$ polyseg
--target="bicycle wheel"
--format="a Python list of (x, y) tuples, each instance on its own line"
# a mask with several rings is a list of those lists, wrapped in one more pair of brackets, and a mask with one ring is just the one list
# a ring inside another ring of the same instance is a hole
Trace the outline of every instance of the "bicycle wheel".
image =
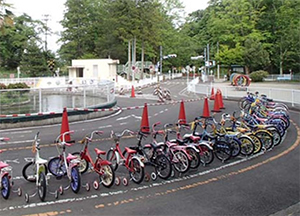
[(81, 180), (79, 171), (77, 166), (75, 166), (71, 168), (71, 181), (70, 185), (72, 190), (74, 193), (78, 193), (80, 189), (81, 185)]
[(208, 164), (213, 163), (211, 162), (215, 159), (214, 158), (213, 150), (212, 150), (207, 146), (204, 144), (199, 144), (198, 146), (200, 157), (201, 162), (205, 165)]
[(107, 157), (106, 159), (112, 163), (113, 170), (116, 171), (118, 167), (118, 161), (117, 161), (118, 159), (117, 154), (119, 153), (114, 152), (111, 148), (110, 151), (109, 149), (107, 153)]
[(169, 178), (171, 176), (172, 170), (172, 166), (170, 161), (167, 156), (163, 155), (164, 154), (159, 154), (155, 159), (154, 164), (155, 162), (155, 168), (157, 175), (161, 178), (165, 180)]
[(274, 128), (267, 128), (270, 133), (272, 134), (273, 138), (274, 146), (276, 146), (280, 144), (282, 140), (282, 138), (279, 132), (276, 128), (277, 127), (272, 127)]
[(174, 151), (173, 154), (174, 157), (172, 161), (174, 162), (173, 165), (176, 170), (181, 173), (184, 173), (188, 171), (190, 167), (190, 159), (189, 161), (188, 157), (185, 152), (178, 150), (176, 151)]
[(215, 143), (214, 148), (214, 152), (216, 157), (223, 162), (224, 162), (230, 159), (232, 154), (231, 155), (231, 150), (230, 145), (223, 141), (217, 141), (217, 143)]
[(239, 139), (241, 143), (241, 154), (247, 156), (251, 155), (252, 153), (253, 155), (254, 149), (254, 144), (253, 140), (249, 137), (245, 136), (241, 136), (240, 138), (239, 136)]
[(244, 98), (240, 98), (238, 102), (238, 107), (239, 105), (240, 109), (245, 109), (243, 108), (247, 105), (246, 104), (250, 103), (247, 98), (243, 97)]
[(258, 137), (259, 137), (259, 138), (262, 142), (264, 150), (266, 150), (270, 149), (273, 146), (274, 142), (273, 144), (273, 139), (272, 134), (271, 136), (268, 132), (264, 131), (259, 131), (254, 134)]
[(231, 156), (234, 157), (238, 156), (240, 154), (241, 150), (241, 145), (240, 141), (239, 141), (236, 139), (231, 139), (230, 142), (227, 143), (230, 145), (231, 149)]
[(101, 166), (98, 161), (97, 166), (97, 168), (102, 174), (98, 176), (100, 180), (103, 185), (104, 186), (108, 188), (109, 188), (114, 184), (115, 180), (115, 173), (113, 169), (112, 165), (103, 165)]
[(254, 144), (254, 149), (253, 154), (255, 154), (261, 151), (262, 147), (262, 143), (260, 139), (256, 135), (252, 134), (247, 135), (253, 140)]
[(61, 177), (65, 175), (67, 173), (66, 168), (64, 162), (59, 158), (61, 157), (55, 157), (51, 159), (50, 159), (48, 163), (48, 168), (50, 173), (55, 176), (57, 177)]
[(47, 189), (46, 186), (47, 188), (46, 183), (46, 178), (44, 172), (40, 172), (39, 175), (38, 184), (37, 186), (38, 190), (38, 194), (41, 201), (43, 202), (45, 199)]
[(130, 162), (129, 163), (129, 173), (130, 177), (132, 180), (134, 182), (138, 184), (142, 182), (144, 178), (144, 167), (142, 167), (138, 159), (134, 158), (131, 158)]
[(87, 160), (83, 158), (81, 158), (81, 153), (79, 152), (74, 152), (76, 153), (72, 153), (72, 155), (76, 156), (79, 161), (80, 161), (78, 167), (78, 169), (80, 173), (84, 173), (88, 170), (89, 166), (89, 164)]
[[(22, 174), (25, 180), (29, 181), (30, 182), (36, 182), (36, 165), (33, 161), (26, 163), (22, 170)], [(44, 164), (45, 172), (46, 175), (47, 173), (47, 168), (46, 164)]]
[(1, 192), (2, 196), (4, 199), (8, 199), (10, 195), (11, 187), (8, 175), (4, 175), (1, 180)]
[(199, 166), (201, 162), (200, 158), (200, 154), (194, 149), (190, 147), (188, 147), (187, 146), (186, 151), (191, 157), (190, 166), (190, 168), (195, 169), (197, 169)]

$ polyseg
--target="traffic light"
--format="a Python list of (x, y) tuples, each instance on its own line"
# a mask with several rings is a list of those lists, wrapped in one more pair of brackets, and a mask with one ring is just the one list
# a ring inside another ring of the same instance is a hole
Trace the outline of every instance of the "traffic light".
[(48, 64), (48, 68), (51, 69), (49, 70), (53, 72), (55, 65), (55, 60), (51, 59), (53, 60), (48, 60), (47, 62)]

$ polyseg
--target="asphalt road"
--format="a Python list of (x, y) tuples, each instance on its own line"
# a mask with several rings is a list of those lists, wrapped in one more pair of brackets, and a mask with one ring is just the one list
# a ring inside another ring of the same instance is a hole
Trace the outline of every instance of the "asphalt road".
[[(300, 159), (299, 155), (300, 131), (300, 112), (290, 111), (292, 123), (284, 140), (279, 146), (270, 151), (246, 158), (241, 157), (222, 163), (215, 158), (212, 164), (193, 170), (182, 176), (177, 175), (166, 181), (159, 179), (155, 181), (143, 182), (138, 185), (130, 181), (128, 186), (114, 186), (108, 189), (101, 186), (99, 190), (86, 191), (83, 186), (77, 195), (68, 190), (56, 200), (53, 194), (48, 193), (45, 202), (40, 202), (38, 196), (31, 197), (29, 204), (25, 203), (24, 196), (19, 197), (14, 192), (8, 200), (0, 199), (0, 215), (155, 215), (284, 215), (299, 215), (300, 181)], [(27, 182), (22, 178), (21, 171), (26, 158), (32, 157), (31, 143), (36, 132), (40, 130), (40, 137), (42, 146), (41, 155), (45, 160), (57, 154), (53, 141), (60, 132), (60, 125), (54, 125), (35, 128), (25, 128), (0, 131), (1, 136), (6, 136), (11, 138), (10, 142), (1, 145), (1, 149), (8, 150), (1, 154), (1, 159), (12, 165), (14, 172), (14, 191), (20, 186), (24, 192), (31, 194), (35, 192), (34, 184)], [(104, 135), (90, 146), (91, 151), (96, 147), (107, 151), (113, 143), (109, 138), (110, 131), (120, 132), (126, 128), (137, 132), (141, 123), (142, 109), (129, 109), (105, 118), (83, 121), (85, 122), (70, 123), (70, 129), (75, 131), (71, 138), (78, 141), (86, 134), (96, 129), (104, 131)], [(127, 95), (118, 98), (118, 107), (128, 107), (143, 106), (147, 101), (150, 125), (158, 121), (165, 123), (174, 123), (178, 120), (179, 108), (179, 102), (158, 105), (152, 95), (153, 88), (143, 89), (143, 94), (133, 98)], [(172, 91), (172, 99), (176, 101), (192, 99), (195, 101), (185, 103), (185, 110), (187, 121), (191, 122), (195, 117), (201, 115), (203, 110), (203, 96), (185, 92), (185, 80), (174, 80), (160, 84)], [(48, 190), (53, 193), (60, 185), (67, 186), (69, 182), (65, 179), (58, 180), (50, 177)], [(238, 109), (237, 102), (224, 100), (225, 111), (230, 113)], [(92, 182), (99, 177), (93, 172), (82, 175), (82, 183)], [(138, 142), (135, 138), (123, 138), (121, 142), (121, 148)], [(128, 172), (122, 167), (115, 173), (120, 177), (128, 177)], [(77, 142), (74, 146), (70, 147), (69, 152), (79, 151), (81, 147)], [(213, 102), (209, 102), (210, 110), (213, 106)], [(147, 172), (151, 172), (151, 167), (147, 167)], [(216, 118), (221, 116), (217, 113)]]

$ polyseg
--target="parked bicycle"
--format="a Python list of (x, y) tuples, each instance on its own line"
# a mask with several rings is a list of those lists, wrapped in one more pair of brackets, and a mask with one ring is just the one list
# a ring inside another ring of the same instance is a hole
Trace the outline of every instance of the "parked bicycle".
[[(73, 144), (65, 142), (65, 137), (69, 134), (74, 133), (74, 131), (68, 131), (58, 136), (55, 141), (57, 143), (56, 147), (59, 153), (59, 155), (50, 159), (48, 163), (48, 166), (49, 172), (55, 176), (59, 179), (66, 175), (70, 182), (68, 186), (66, 187), (60, 186), (59, 191), (59, 192), (62, 196), (64, 190), (71, 188), (74, 193), (78, 193), (80, 189), (81, 185), (81, 178), (80, 173), (78, 169), (78, 166), (80, 162), (77, 157), (69, 153), (67, 156), (66, 150), (66, 146), (70, 146)], [(61, 148), (62, 150), (59, 149)]]
[[(226, 142), (220, 139), (216, 134), (212, 133), (215, 129), (215, 124), (207, 124), (207, 119), (197, 118), (195, 118), (193, 125), (193, 134), (194, 136), (198, 136), (201, 138), (200, 141), (206, 140), (212, 142), (212, 145), (215, 156), (221, 161), (224, 162), (230, 159), (232, 155), (232, 150), (229, 144)], [(209, 132), (207, 127), (211, 127)], [(199, 128), (203, 129), (202, 130), (201, 132), (198, 128)]]
[[(186, 150), (186, 146), (182, 146), (177, 144), (178, 143), (170, 142), (169, 137), (169, 133), (177, 134), (176, 133), (176, 132), (173, 128), (173, 124), (165, 124), (163, 130), (156, 130), (154, 126), (153, 128), (153, 137), (157, 144), (161, 146), (162, 147), (164, 152), (167, 156), (171, 162), (176, 171), (180, 173), (185, 173), (189, 170), (192, 158), (188, 153)], [(157, 136), (159, 135), (163, 135), (165, 141), (161, 142), (157, 142)], [(159, 126), (160, 122), (156, 122), (155, 126)]]
[[(73, 153), (73, 155), (77, 157), (80, 161), (78, 168), (80, 173), (85, 173), (88, 169), (90, 164), (91, 165), (92, 170), (96, 172), (99, 176), (100, 182), (96, 181), (93, 182), (93, 186), (96, 191), (99, 187), (99, 183), (108, 188), (112, 186), (114, 184), (115, 180), (115, 173), (111, 162), (107, 160), (102, 159), (101, 156), (106, 154), (106, 151), (103, 151), (97, 148), (93, 148), (97, 156), (94, 162), (90, 154), (88, 146), (89, 146), (89, 143), (93, 141), (93, 135), (96, 134), (100, 136), (104, 132), (95, 130), (96, 131), (92, 131), (90, 135), (88, 134), (78, 143), (83, 144), (83, 147), (81, 151)], [(89, 190), (89, 186), (87, 186), (88, 188)]]
[[(145, 174), (144, 168), (144, 164), (143, 162), (144, 158), (136, 154), (137, 152), (138, 151), (128, 148), (130, 147), (125, 147), (125, 148), (124, 152), (121, 151), (120, 144), (120, 139), (127, 133), (132, 136), (135, 133), (127, 129), (126, 129), (121, 133), (116, 133), (113, 131), (111, 131), (111, 138), (113, 139), (114, 143), (114, 147), (110, 147), (112, 148), (107, 152), (107, 159), (111, 162), (114, 169), (116, 171), (119, 166), (122, 165), (126, 167), (126, 168), (129, 172), (130, 179), (134, 182), (138, 184), (142, 182), (144, 178)], [(123, 181), (123, 185), (128, 185), (128, 180), (124, 176)], [(116, 179), (116, 184), (119, 185), (120, 181), (120, 180), (117, 176)]]
[[(30, 182), (34, 182), (36, 183), (37, 191), (31, 195), (27, 193), (25, 193), (25, 200), (28, 204), (30, 197), (34, 197), (37, 193), (41, 201), (44, 201), (46, 196), (47, 191), (48, 179), (46, 176), (47, 174), (47, 160), (40, 157), (40, 146), (39, 133), (38, 131), (34, 138), (32, 145), (32, 151), (35, 155), (35, 157), (23, 167), (22, 172), (23, 177), (28, 181)], [(52, 194), (54, 194), (56, 199), (58, 198), (58, 191), (56, 191)]]
[[(0, 184), (1, 194), (4, 199), (8, 199), (11, 193), (11, 192), (13, 184), (12, 178), (13, 180), (13, 174), (12, 167), (8, 164), (2, 161), (0, 161)], [(0, 137), (0, 142), (5, 142), (10, 140), (9, 138), (5, 137)], [(21, 188), (18, 188), (16, 192), (18, 193), (18, 197), (22, 195), (22, 191)], [(1, 150), (0, 149), (0, 153), (2, 153), (5, 151)]]
[[(172, 172), (172, 165), (168, 157), (163, 153), (162, 148), (155, 143), (156, 142), (152, 142), (145, 144), (143, 147), (142, 142), (142, 140), (146, 138), (149, 134), (150, 133), (144, 133), (141, 129), (138, 133), (137, 137), (138, 143), (137, 141), (137, 146), (129, 147), (132, 149), (136, 150), (138, 154), (145, 158), (144, 163), (145, 165), (149, 165), (154, 167), (155, 171), (151, 173), (151, 179), (155, 181), (158, 175), (161, 179), (167, 179), (171, 176)], [(153, 128), (155, 127), (155, 123), (152, 127)]]

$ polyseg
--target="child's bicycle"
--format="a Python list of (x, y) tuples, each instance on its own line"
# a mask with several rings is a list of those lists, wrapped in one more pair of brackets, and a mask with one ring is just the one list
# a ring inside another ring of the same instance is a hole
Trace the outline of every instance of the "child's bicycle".
[[(11, 181), (12, 177), (12, 167), (8, 166), (10, 165), (2, 161), (0, 161), (0, 186), (1, 194), (4, 199), (8, 199), (10, 195), (11, 189), (12, 191), (13, 182)], [(0, 142), (7, 141), (10, 139), (5, 137), (0, 137)], [(21, 188), (18, 188), (16, 192), (18, 193), (18, 197), (22, 195), (22, 191)], [(5, 152), (2, 150), (0, 150), (0, 153)], [(14, 190), (13, 192), (15, 192)]]
[[(108, 188), (112, 186), (114, 184), (115, 180), (115, 173), (110, 161), (102, 159), (101, 156), (106, 154), (106, 152), (96, 148), (94, 150), (97, 155), (97, 156), (94, 162), (93, 159), (92, 159), (88, 148), (88, 144), (93, 141), (93, 135), (95, 134), (100, 135), (104, 132), (100, 131), (96, 131), (96, 130), (89, 135), (91, 136), (86, 135), (82, 140), (78, 142), (83, 145), (82, 151), (73, 153), (73, 155), (77, 156), (80, 161), (78, 168), (80, 173), (84, 173), (88, 170), (89, 166), (90, 163), (91, 165), (93, 170), (99, 175), (100, 183), (104, 186)], [(98, 190), (99, 186), (99, 182), (94, 180), (93, 185), (94, 189)], [(87, 185), (87, 190), (89, 190), (89, 185)]]
[[(59, 192), (62, 196), (64, 190), (71, 188), (74, 193), (78, 193), (80, 189), (81, 185), (81, 177), (78, 168), (80, 162), (77, 157), (69, 153), (67, 156), (66, 150), (66, 146), (70, 146), (73, 144), (65, 142), (65, 136), (68, 134), (74, 133), (74, 131), (68, 131), (60, 135), (56, 138), (56, 142), (57, 144), (56, 146), (59, 153), (59, 155), (50, 159), (48, 163), (48, 168), (50, 173), (55, 176), (58, 179), (62, 178), (66, 174), (70, 182), (68, 186), (66, 187), (60, 186), (59, 188)], [(63, 149), (60, 151), (59, 147)]]
[[(40, 157), (40, 152), (39, 133), (38, 131), (34, 138), (32, 146), (32, 151), (35, 155), (35, 157), (23, 167), (22, 172), (22, 174), (25, 179), (26, 180), (30, 182), (35, 182), (37, 187), (37, 191), (31, 195), (27, 193), (25, 193), (25, 200), (28, 204), (30, 197), (34, 197), (37, 193), (41, 201), (44, 201), (46, 196), (48, 181), (47, 171), (47, 167), (46, 165), (48, 161)], [(50, 192), (50, 194), (54, 194), (54, 195), (57, 200), (58, 196), (58, 192), (57, 189), (54, 193)]]
[[(128, 171), (129, 171), (130, 179), (136, 183), (138, 184), (142, 182), (145, 176), (143, 159), (141, 156), (137, 155), (137, 151), (129, 148), (130, 147), (125, 147), (125, 149), (123, 153), (122, 152), (119, 145), (120, 145), (120, 140), (121, 138), (126, 132), (132, 135), (135, 133), (127, 129), (125, 129), (121, 134), (117, 134), (112, 131), (111, 132), (111, 139), (112, 137), (115, 143), (115, 147), (113, 147), (108, 151), (107, 156), (107, 160), (111, 161), (113, 166), (114, 170), (117, 170), (118, 166), (121, 165), (125, 166)], [(128, 183), (127, 178), (123, 178), (123, 183), (125, 186), (129, 184)], [(116, 185), (120, 185), (120, 179), (116, 177)]]
[[(169, 159), (164, 153), (161, 147), (154, 142), (148, 143), (143, 146), (142, 144), (142, 140), (147, 137), (150, 133), (145, 133), (140, 130), (138, 132), (137, 139), (138, 141), (136, 146), (129, 147), (132, 149), (136, 150), (138, 154), (145, 158), (144, 164), (147, 165), (153, 166), (156, 172), (152, 172), (150, 176), (147, 174), (145, 174), (145, 179), (150, 179), (149, 177), (151, 177), (152, 180), (156, 180), (158, 175), (161, 179), (167, 179), (171, 176), (172, 172), (172, 165)], [(144, 127), (147, 128), (149, 127)]]

